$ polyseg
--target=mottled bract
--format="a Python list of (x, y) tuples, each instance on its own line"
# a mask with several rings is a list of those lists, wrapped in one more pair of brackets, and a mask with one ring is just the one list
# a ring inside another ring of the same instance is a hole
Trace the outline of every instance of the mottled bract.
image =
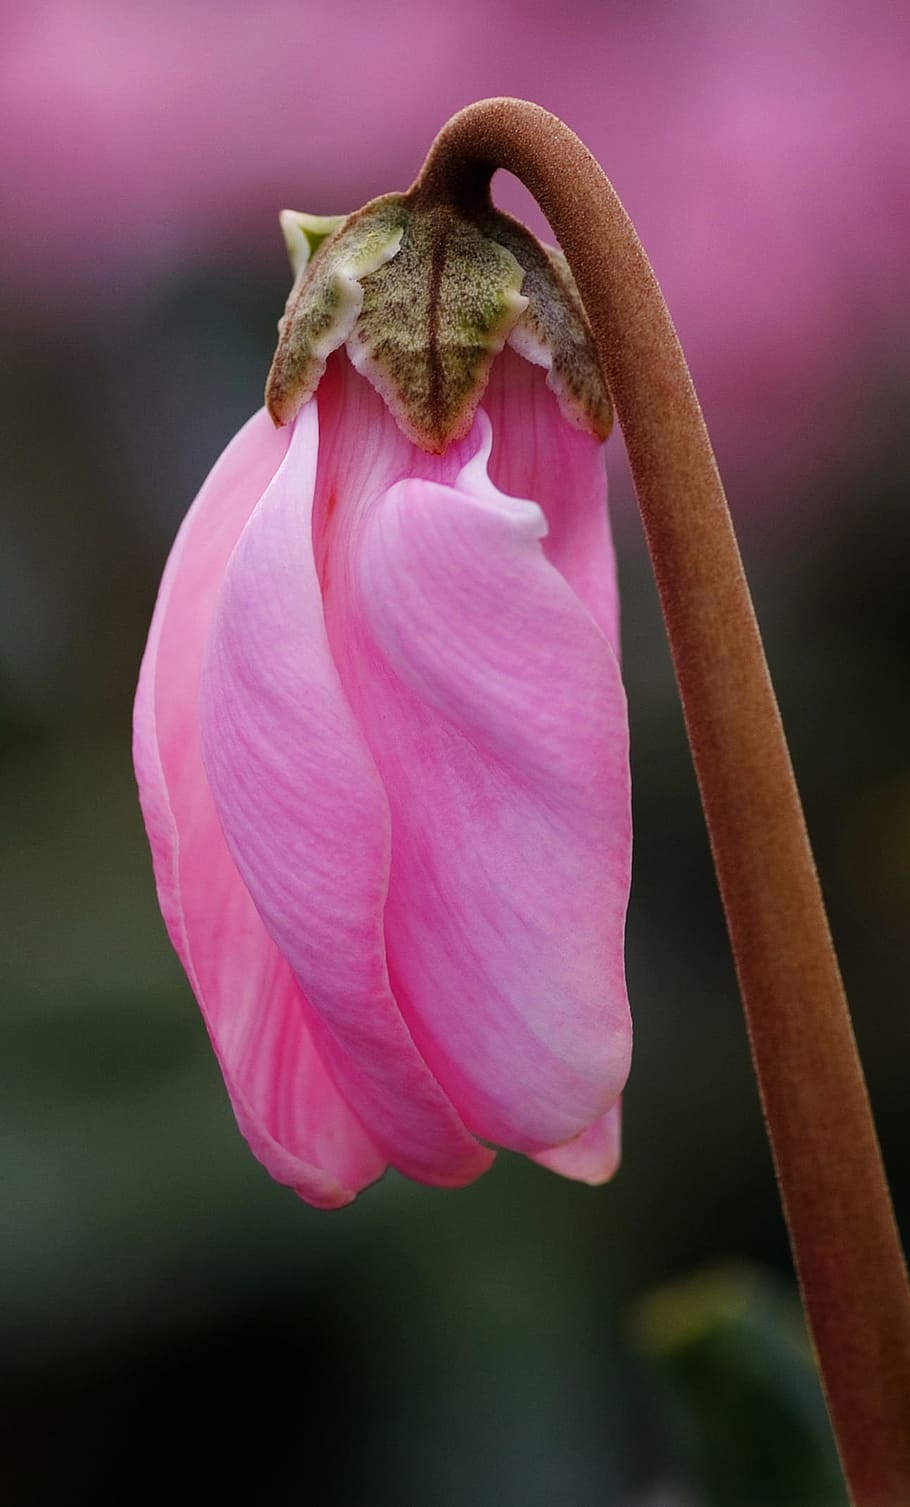
[(446, 203), (426, 203), (408, 193), (380, 197), (345, 220), (321, 219), (286, 211), (282, 219), (297, 277), (280, 328), (280, 340), (267, 385), (266, 403), (276, 424), (288, 423), (315, 391), (330, 353), (344, 343), (354, 365), (382, 395), (405, 434), (429, 453), (440, 453), (467, 432), (487, 383), (491, 363), (507, 341), (526, 359), (548, 370), (548, 381), (569, 421), (603, 439), (611, 430), (612, 408), (584, 311), (567, 266), (560, 253), (539, 243), (520, 223), (491, 208), (475, 218)]

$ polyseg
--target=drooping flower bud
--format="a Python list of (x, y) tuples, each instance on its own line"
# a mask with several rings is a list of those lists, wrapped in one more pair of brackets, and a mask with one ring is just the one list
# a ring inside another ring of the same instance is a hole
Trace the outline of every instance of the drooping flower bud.
[(267, 403), (225, 451), (186, 518), (165, 572), (136, 695), (135, 762), (163, 916), (206, 1019), (241, 1130), (270, 1172), (318, 1207), (346, 1204), (388, 1165), (436, 1187), (469, 1183), (491, 1164), (490, 1144), (521, 1151), (560, 1174), (595, 1183), (612, 1175), (619, 1158), (619, 1102), (631, 1050), (622, 950), (631, 856), (627, 720), (618, 660), (618, 614), (601, 442), (610, 429), (610, 405), (583, 310), (562, 258), (492, 208), (470, 216), (411, 194), (382, 197), (346, 220), (285, 213), (281, 219), (296, 275), (267, 389)]

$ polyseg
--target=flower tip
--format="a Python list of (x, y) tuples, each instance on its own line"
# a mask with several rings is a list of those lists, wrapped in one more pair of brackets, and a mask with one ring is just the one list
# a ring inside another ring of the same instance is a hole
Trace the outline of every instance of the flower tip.
[(601, 1186), (615, 1177), (621, 1163), (621, 1100), (617, 1101), (610, 1109), (578, 1136), (568, 1142), (534, 1156), (535, 1162), (562, 1176), (595, 1187)]

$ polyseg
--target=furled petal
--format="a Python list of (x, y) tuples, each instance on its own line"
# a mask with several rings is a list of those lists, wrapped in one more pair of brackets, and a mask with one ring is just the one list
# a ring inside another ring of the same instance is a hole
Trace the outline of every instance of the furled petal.
[[(392, 862), (385, 922), (389, 972), (399, 1005), (427, 1062), (476, 1135), (532, 1153), (567, 1142), (615, 1104), (627, 1074), (630, 1034), (623, 965), (623, 931), (630, 870), (630, 823), (626, 709), (616, 656), (597, 622), (545, 553), (546, 521), (537, 503), (506, 497), (492, 486), (479, 453), (453, 486), (423, 479), (404, 480), (339, 519), (327, 554), (330, 573), (344, 572), (331, 612), (334, 657), (388, 794), (392, 823)], [(490, 421), (479, 413), (472, 442), (489, 441)]]
[(288, 442), (262, 411), (241, 431), (213, 471), (183, 524), (164, 575), (141, 673), (135, 709), (134, 752), (142, 806), (152, 848), (160, 904), (170, 934), (204, 1014), (239, 1123), (255, 1154), (277, 1180), (292, 1185), (307, 1201), (326, 1208), (344, 1204), (381, 1173), (384, 1161), (330, 1078), (314, 1044), (299, 989), (288, 966), (269, 937), (227, 851), (203, 768), (197, 728), (197, 700), (202, 656), (225, 566), (256, 502), (282, 461)]
[[(390, 847), (389, 808), (378, 773), (342, 689), (327, 640), (313, 547), (312, 512), (318, 441), (317, 404), (309, 403), (297, 417), (290, 448), (237, 544), (225, 574), (202, 678), (199, 718), (206, 766), (229, 847), (270, 933), (321, 1020), (318, 1044), (335, 1080), (392, 1163), (415, 1178), (440, 1185), (464, 1184), (487, 1168), (492, 1154), (473, 1139), (420, 1056), (389, 989), (383, 934)], [(348, 443), (355, 448), (367, 438), (352, 430)]]
[[(499, 490), (518, 497), (533, 495), (544, 511), (548, 526), (543, 551), (578, 594), (620, 657), (619, 600), (615, 557), (605, 499), (604, 446), (589, 433), (555, 419), (557, 401), (547, 380), (547, 372), (507, 348), (494, 366), (484, 405), (492, 421), (494, 438), (488, 471)], [(534, 1158), (554, 1172), (590, 1183), (602, 1183), (615, 1173), (621, 1154), (621, 1112), (619, 1104), (572, 1142)]]
[(603, 445), (590, 434), (572, 426), (562, 416), (543, 369), (531, 364), (507, 348), (494, 365), (484, 404), (493, 426), (493, 446), (488, 469), (497, 489), (515, 497), (533, 497), (545, 514), (548, 530), (543, 546), (544, 554), (564, 576), (608, 638), (619, 658), (619, 609), (615, 559), (605, 501), (606, 476)]

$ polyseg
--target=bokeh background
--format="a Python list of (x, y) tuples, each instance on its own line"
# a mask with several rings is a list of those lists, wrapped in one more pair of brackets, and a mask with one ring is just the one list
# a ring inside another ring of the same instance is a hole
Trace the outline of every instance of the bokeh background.
[[(482, 1183), (456, 1194), (427, 1191), (391, 1175), (345, 1212), (318, 1215), (268, 1180), (237, 1134), (199, 1016), (159, 920), (129, 762), (130, 700), (158, 579), (177, 524), (213, 459), (259, 399), (289, 278), (276, 218), (282, 206), (333, 214), (410, 181), (434, 132), (457, 107), (490, 93), (522, 93), (563, 115), (601, 158), (638, 225), (675, 315), (715, 438), (793, 748), (901, 1220), (910, 1221), (908, 1114), (910, 931), (910, 530), (907, 519), (910, 364), (910, 12), (885, 0), (675, 0), (455, 0), (449, 4), (354, 0), (4, 0), (0, 7), (0, 726), (2, 730), (0, 1407), (6, 1500), (39, 1505), (162, 1502), (177, 1497), (319, 1507), (838, 1507), (843, 1501), (805, 1343), (680, 716), (620, 440), (610, 441), (609, 466), (622, 581), (637, 837), (627, 963), (637, 1036), (621, 1174), (603, 1191), (569, 1185), (505, 1153)], [(500, 202), (534, 217), (524, 193), (504, 182)]]

